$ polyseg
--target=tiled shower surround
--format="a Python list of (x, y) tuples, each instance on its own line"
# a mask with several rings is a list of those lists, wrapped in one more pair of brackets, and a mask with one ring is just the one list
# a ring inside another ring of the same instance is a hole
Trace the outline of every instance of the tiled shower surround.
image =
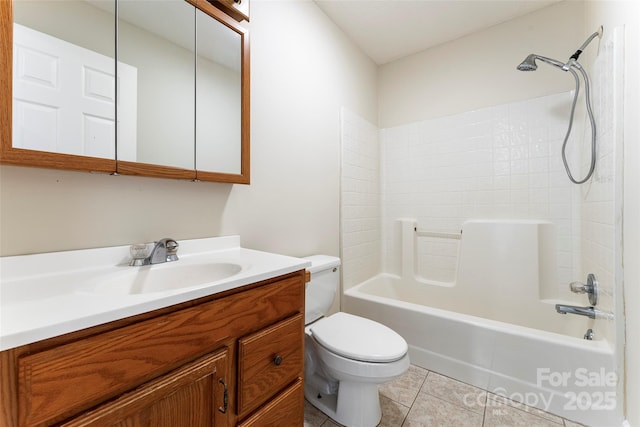
[[(467, 219), (534, 219), (551, 221), (557, 226), (558, 283), (569, 283), (575, 275), (577, 262), (571, 254), (579, 252), (579, 191), (566, 177), (560, 155), (572, 94), (563, 93), (381, 130), (381, 171), (383, 186), (382, 199), (385, 271), (398, 271), (394, 255), (398, 250), (394, 232), (396, 218), (416, 218), (419, 229), (437, 232), (459, 232)], [(454, 282), (458, 241), (446, 239), (418, 238), (419, 274), (426, 279)]]
[[(572, 255), (580, 250), (579, 232), (580, 200), (579, 188), (571, 184), (565, 174), (560, 155), (572, 93), (562, 93), (544, 97), (381, 130), (377, 133), (374, 126), (350, 112), (343, 110), (342, 237), (345, 287), (352, 286), (380, 271), (399, 272), (397, 218), (416, 218), (419, 229), (444, 232), (459, 232), (464, 221), (472, 219), (528, 219), (549, 220), (556, 224), (558, 236), (558, 283), (567, 283), (579, 274), (579, 261)], [(418, 238), (419, 274), (426, 279), (449, 282), (454, 281), (458, 241), (445, 239)]]
[[(591, 72), (593, 83), (593, 104), (598, 126), (598, 161), (595, 175), (588, 183), (580, 186), (572, 184), (566, 176), (561, 157), (561, 146), (567, 127), (573, 92), (551, 95), (380, 130), (348, 110), (342, 111), (342, 201), (341, 205), (343, 284), (348, 288), (380, 272), (400, 273), (400, 231), (397, 218), (415, 218), (420, 230), (452, 233), (459, 232), (467, 219), (530, 219), (551, 221), (556, 227), (557, 276), (555, 297), (563, 300), (573, 299), (577, 305), (587, 305), (586, 295), (571, 295), (567, 285), (573, 281), (585, 281), (588, 272), (597, 273), (604, 291), (600, 309), (613, 311), (613, 293), (615, 277), (615, 225), (617, 208), (615, 204), (617, 163), (614, 103), (613, 72), (615, 59), (612, 43), (604, 44)], [(423, 279), (451, 283), (455, 282), (459, 240), (427, 237), (417, 237), (417, 272)], [(588, 166), (589, 142), (590, 135), (584, 110), (577, 110), (568, 155), (574, 177), (582, 178)], [(612, 321), (605, 328), (602, 323), (596, 331), (613, 342), (614, 331)]]

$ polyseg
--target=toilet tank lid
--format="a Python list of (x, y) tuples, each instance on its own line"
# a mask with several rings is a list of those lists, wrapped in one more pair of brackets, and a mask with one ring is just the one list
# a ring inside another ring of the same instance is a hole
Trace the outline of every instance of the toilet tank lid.
[(340, 258), (332, 256), (324, 255), (314, 255), (302, 258), (310, 261), (312, 265), (306, 269), (312, 274), (321, 271), (327, 270), (335, 267), (340, 266), (341, 262)]

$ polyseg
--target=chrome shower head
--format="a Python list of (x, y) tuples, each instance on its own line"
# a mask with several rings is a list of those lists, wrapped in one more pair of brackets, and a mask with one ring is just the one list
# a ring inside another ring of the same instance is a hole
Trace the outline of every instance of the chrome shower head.
[(538, 69), (537, 65), (536, 60), (539, 60), (553, 66), (564, 70), (562, 71), (569, 71), (565, 68), (565, 64), (559, 61), (546, 57), (534, 54), (529, 54), (522, 63), (517, 66), (517, 69), (521, 71), (534, 71)]
[(602, 37), (603, 32), (603, 28), (601, 25), (598, 30), (589, 36), (589, 37), (577, 51), (571, 56), (569, 60), (565, 63), (546, 57), (534, 54), (528, 55), (523, 62), (516, 67), (520, 71), (533, 71), (537, 70), (536, 60), (540, 60), (548, 64), (561, 69), (566, 72), (572, 67), (581, 68), (580, 64), (576, 62), (582, 52), (591, 41), (596, 37)]
[(536, 55), (532, 54), (531, 54), (526, 57), (524, 61), (517, 66), (518, 71), (533, 71), (537, 70), (537, 64), (535, 63)]

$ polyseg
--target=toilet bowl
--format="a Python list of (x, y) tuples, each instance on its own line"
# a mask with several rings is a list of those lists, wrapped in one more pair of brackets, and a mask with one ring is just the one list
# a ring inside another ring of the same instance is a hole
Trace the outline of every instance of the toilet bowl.
[(341, 312), (324, 317), (331, 306), (339, 285), (339, 258), (320, 256), (307, 257), (311, 262), (311, 280), (306, 287), (305, 340), (305, 397), (309, 402), (338, 423), (351, 427), (365, 427), (376, 426), (381, 418), (378, 385), (396, 378), (405, 373), (409, 366), (408, 346), (405, 340), (390, 328), (369, 319)]

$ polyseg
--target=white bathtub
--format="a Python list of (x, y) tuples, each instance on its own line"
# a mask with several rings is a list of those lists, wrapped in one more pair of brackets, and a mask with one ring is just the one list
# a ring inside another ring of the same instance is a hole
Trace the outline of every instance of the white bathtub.
[[(622, 424), (621, 408), (616, 405), (616, 383), (613, 351), (605, 340), (586, 340), (581, 337), (565, 335), (532, 325), (524, 326), (429, 306), (430, 300), (444, 302), (441, 293), (442, 287), (430, 286), (388, 274), (381, 274), (345, 291), (342, 310), (378, 321), (394, 329), (408, 341), (412, 363), (422, 367), (561, 416), (592, 426), (609, 427)], [(547, 304), (548, 311), (540, 324), (549, 324), (545, 316), (559, 316), (551, 304)], [(560, 324), (565, 320), (586, 324), (587, 318), (562, 316)], [(475, 301), (469, 301), (470, 308)]]
[[(614, 353), (607, 341), (601, 338), (604, 319), (593, 320), (583, 316), (557, 314), (554, 303), (588, 306), (587, 296), (573, 294), (557, 278), (555, 225), (546, 221), (524, 220), (478, 220), (465, 222), (461, 233), (453, 237), (460, 242), (454, 278), (448, 282), (431, 280), (422, 273), (416, 247), (425, 232), (419, 231), (415, 219), (399, 219), (398, 226), (397, 274), (381, 274), (347, 289), (343, 299), (343, 310), (379, 321), (400, 333), (409, 343), (412, 363), (555, 414), (593, 426), (611, 427), (622, 423), (622, 408), (617, 408)], [(589, 327), (594, 329), (595, 339), (591, 341), (582, 338)]]

